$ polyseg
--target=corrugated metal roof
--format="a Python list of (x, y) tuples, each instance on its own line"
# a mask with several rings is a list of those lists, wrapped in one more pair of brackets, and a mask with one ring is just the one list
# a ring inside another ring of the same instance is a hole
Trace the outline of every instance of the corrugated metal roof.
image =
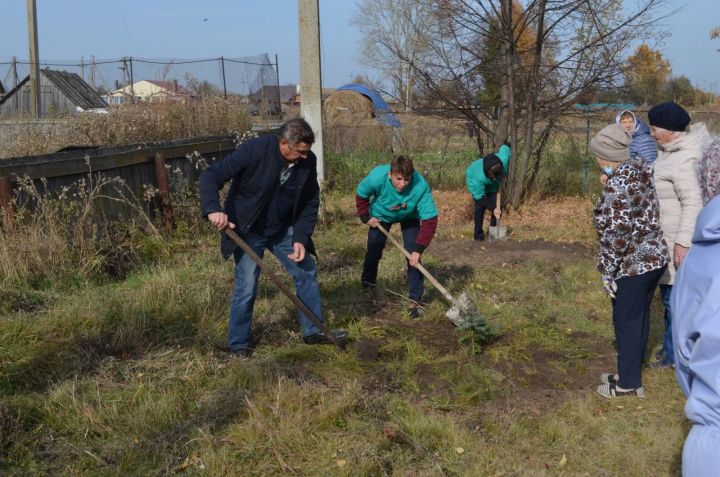
[[(52, 83), (75, 105), (84, 109), (107, 108), (107, 104), (92, 87), (85, 82), (78, 74), (47, 69), (41, 69), (40, 72)], [(29, 80), (29, 74), (14, 88), (6, 95), (0, 99), (0, 105), (7, 101), (23, 87)]]
[(40, 72), (61, 91), (69, 99), (77, 106), (87, 110), (88, 109), (103, 108), (108, 107), (106, 103), (93, 88), (88, 85), (78, 74), (61, 71), (44, 69)]

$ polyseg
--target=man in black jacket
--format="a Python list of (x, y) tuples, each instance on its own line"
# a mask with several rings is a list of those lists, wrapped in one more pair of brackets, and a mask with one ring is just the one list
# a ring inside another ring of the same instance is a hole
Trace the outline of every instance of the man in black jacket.
[[(222, 230), (226, 227), (234, 229), (261, 258), (266, 248), (270, 250), (293, 277), (298, 297), (322, 320), (323, 316), (315, 262), (310, 254), (315, 252), (311, 237), (316, 225), (319, 205), (319, 187), (317, 181), (316, 158), (310, 149), (314, 141), (314, 132), (305, 120), (296, 117), (281, 125), (278, 135), (266, 136), (243, 143), (236, 151), (210, 166), (202, 175), (199, 183), (202, 212), (217, 229)], [(224, 258), (234, 255), (236, 264), (235, 285), (231, 302), (228, 336), (230, 352), (240, 357), (249, 357), (251, 353), (251, 323), (260, 270), (255, 263), (223, 233), (221, 241), (221, 252)], [(322, 344), (330, 342), (309, 318), (300, 311), (299, 318), (304, 341), (309, 344)], [(232, 180), (223, 211), (220, 205), (219, 191), (228, 180)], [(346, 330), (332, 330), (338, 340), (347, 338)]]

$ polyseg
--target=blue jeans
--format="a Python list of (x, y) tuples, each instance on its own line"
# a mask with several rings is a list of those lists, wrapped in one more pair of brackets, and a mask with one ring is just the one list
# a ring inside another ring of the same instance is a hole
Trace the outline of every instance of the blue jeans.
[(664, 331), (663, 346), (661, 352), (661, 359), (663, 364), (671, 365), (675, 364), (675, 360), (672, 336), (672, 328), (671, 324), (672, 316), (672, 311), (670, 307), (670, 297), (672, 289), (672, 285), (668, 285), (660, 284), (659, 287), (662, 300), (665, 309), (663, 318), (664, 326)]
[[(386, 243), (386, 237), (380, 230), (370, 227), (368, 231), (367, 249), (361, 279), (362, 284), (375, 285), (377, 276), (379, 263)], [(416, 302), (421, 302), (424, 289), (423, 276), (417, 268), (413, 267), (408, 264), (407, 273), (407, 277), (409, 289), (409, 298)], [(420, 225), (419, 220), (415, 219), (400, 223), (403, 237), (403, 244), (405, 249), (411, 254), (419, 231)], [(393, 223), (381, 222), (382, 226), (389, 231)]]
[[(289, 259), (288, 255), (293, 253), (292, 237), (294, 232), (291, 227), (269, 238), (250, 232), (244, 239), (253, 251), (262, 258), (266, 249), (271, 251), (293, 278), (297, 297), (314, 312), (322, 322), (323, 318), (319, 287), (316, 277), (317, 269), (312, 257), (308, 252), (302, 262), (296, 263)], [(251, 327), (254, 304), (257, 294), (258, 281), (260, 270), (253, 260), (238, 248), (235, 252), (236, 269), (235, 274), (235, 283), (231, 301), (228, 334), (229, 347), (231, 351), (250, 347), (252, 338)], [(303, 336), (308, 336), (320, 331), (314, 323), (303, 313), (299, 311), (299, 319)]]

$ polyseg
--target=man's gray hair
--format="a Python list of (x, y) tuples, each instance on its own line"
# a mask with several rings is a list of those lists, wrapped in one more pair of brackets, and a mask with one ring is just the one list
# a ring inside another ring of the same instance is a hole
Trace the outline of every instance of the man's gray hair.
[(287, 141), (291, 144), (297, 144), (301, 142), (311, 145), (314, 143), (315, 139), (314, 133), (310, 125), (303, 118), (295, 118), (287, 121), (280, 127), (278, 135)]

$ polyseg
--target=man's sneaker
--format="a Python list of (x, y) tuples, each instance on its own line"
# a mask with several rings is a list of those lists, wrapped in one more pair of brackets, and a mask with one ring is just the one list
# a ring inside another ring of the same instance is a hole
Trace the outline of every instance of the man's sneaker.
[(637, 388), (624, 391), (619, 391), (617, 388), (616, 383), (609, 383), (597, 386), (597, 392), (603, 396), (611, 398), (625, 396), (645, 398), (644, 389), (642, 386)]
[[(318, 332), (303, 337), (303, 341), (307, 344), (311, 345), (326, 344), (333, 344), (333, 342), (325, 336), (322, 332), (318, 331)], [(343, 329), (337, 329), (335, 330), (331, 330), (332, 335), (334, 336), (337, 341), (342, 343), (348, 336), (348, 331)]]
[(229, 355), (234, 359), (246, 360), (250, 358), (252, 354), (252, 350), (248, 348), (244, 347), (243, 348), (239, 348), (234, 350), (229, 350)]
[(422, 307), (418, 306), (415, 306), (410, 309), (409, 313), (411, 318), (413, 319), (417, 319), (421, 318), (424, 314), (424, 311)]

